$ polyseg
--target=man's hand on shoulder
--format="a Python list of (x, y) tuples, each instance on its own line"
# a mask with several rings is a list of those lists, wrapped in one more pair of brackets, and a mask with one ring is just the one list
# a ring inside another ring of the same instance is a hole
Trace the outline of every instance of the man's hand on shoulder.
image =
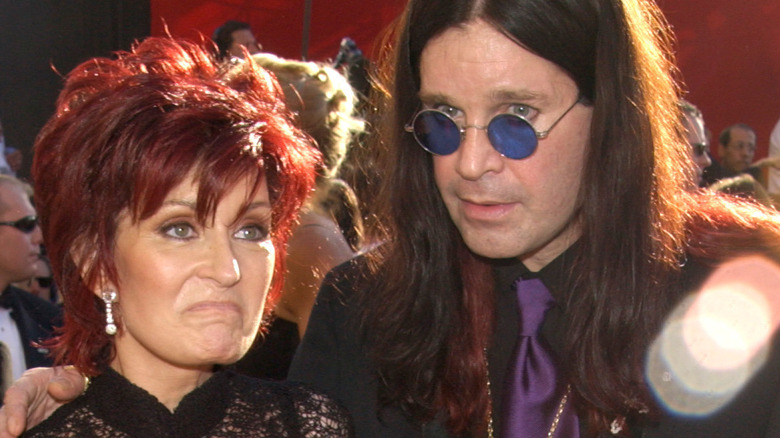
[(4, 404), (0, 412), (0, 438), (10, 438), (19, 436), (26, 430), (40, 423), (52, 414), (57, 408), (79, 396), (85, 390), (86, 380), (75, 368), (70, 367), (38, 368), (30, 369), (5, 392), (4, 399)]

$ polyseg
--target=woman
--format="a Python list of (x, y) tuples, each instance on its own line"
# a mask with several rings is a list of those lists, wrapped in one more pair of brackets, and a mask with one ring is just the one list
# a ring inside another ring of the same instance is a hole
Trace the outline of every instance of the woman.
[(33, 170), (37, 198), (54, 274), (63, 294), (66, 316), (61, 335), (52, 342), (58, 362), (72, 364), (94, 379), (82, 397), (64, 407), (24, 436), (305, 436), (349, 436), (349, 415), (330, 398), (302, 386), (265, 383), (218, 369), (237, 360), (247, 351), (258, 332), (264, 309), (271, 309), (281, 290), (285, 243), (298, 210), (312, 189), (318, 155), (289, 120), (278, 85), (269, 74), (251, 64), (222, 68), (203, 49), (185, 42), (151, 38), (113, 59), (92, 59), (69, 73), (55, 113), (36, 140)]
[(323, 277), (334, 267), (354, 257), (362, 242), (362, 223), (355, 194), (345, 182), (338, 178), (340, 168), (355, 135), (363, 131), (363, 122), (354, 116), (356, 97), (347, 79), (335, 70), (322, 64), (284, 59), (271, 54), (258, 54), (251, 57), (254, 62), (273, 73), (281, 84), (288, 107), (296, 116), (297, 125), (309, 135), (323, 156), (323, 163), (318, 169), (315, 189), (305, 203), (301, 213), (300, 223), (295, 227), (288, 243), (286, 263), (287, 269), (281, 297), (274, 311), (275, 318), (268, 331), (236, 366), (240, 372), (253, 376), (281, 380), (285, 378), (298, 342), (305, 332), (311, 310)]

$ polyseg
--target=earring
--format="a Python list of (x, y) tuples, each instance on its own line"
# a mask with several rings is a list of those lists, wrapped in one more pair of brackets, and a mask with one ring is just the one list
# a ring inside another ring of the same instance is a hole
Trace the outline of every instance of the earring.
[(117, 292), (113, 291), (106, 291), (102, 292), (102, 298), (105, 304), (106, 310), (106, 323), (105, 332), (109, 335), (115, 335), (117, 331), (117, 328), (115, 324), (112, 309), (112, 305), (117, 299)]

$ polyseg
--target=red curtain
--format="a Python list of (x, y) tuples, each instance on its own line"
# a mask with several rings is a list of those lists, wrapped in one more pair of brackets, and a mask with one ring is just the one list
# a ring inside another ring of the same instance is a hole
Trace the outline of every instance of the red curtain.
[[(164, 35), (166, 26), (171, 34), (178, 37), (196, 38), (203, 36), (208, 39), (219, 25), (230, 19), (246, 22), (250, 24), (256, 37), (265, 50), (283, 57), (299, 59), (303, 57), (303, 28), (305, 0), (189, 0), (183, 3), (165, 0), (151, 0), (152, 35)], [(374, 39), (398, 14), (405, 4), (405, 0), (385, 0), (374, 2), (363, 0), (311, 0), (311, 23), (308, 46), (308, 59), (322, 61), (335, 58), (342, 38), (347, 36), (353, 39), (368, 57), (372, 54)]]

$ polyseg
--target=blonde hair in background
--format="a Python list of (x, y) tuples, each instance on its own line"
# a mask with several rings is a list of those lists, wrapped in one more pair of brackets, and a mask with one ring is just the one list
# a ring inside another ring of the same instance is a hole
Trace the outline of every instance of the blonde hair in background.
[(276, 76), (283, 88), (288, 106), (297, 116), (299, 127), (310, 135), (324, 156), (322, 176), (332, 178), (336, 176), (354, 137), (364, 131), (365, 125), (363, 120), (355, 116), (357, 97), (346, 77), (331, 67), (323, 63), (292, 60), (281, 58), (272, 54), (262, 53), (251, 56), (253, 61), (271, 72)]

